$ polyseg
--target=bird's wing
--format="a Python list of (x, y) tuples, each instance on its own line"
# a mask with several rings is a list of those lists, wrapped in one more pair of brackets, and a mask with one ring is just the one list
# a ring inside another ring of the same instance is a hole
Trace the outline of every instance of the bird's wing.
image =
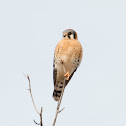
[(55, 61), (53, 59), (53, 77), (54, 85), (55, 87), (57, 76), (57, 69), (55, 67)]

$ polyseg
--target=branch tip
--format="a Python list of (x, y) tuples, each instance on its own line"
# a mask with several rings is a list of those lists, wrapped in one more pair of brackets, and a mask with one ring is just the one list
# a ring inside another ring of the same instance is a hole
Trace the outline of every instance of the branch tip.
[(35, 124), (40, 125), (42, 125), (38, 123), (34, 120), (33, 120)]
[(40, 118), (40, 123), (38, 123), (34, 120), (32, 120), (36, 123), (35, 124), (43, 126), (42, 121), (42, 108), (41, 106), (41, 111), (40, 112), (38, 111), (34, 102), (34, 100), (32, 94), (30, 80), (30, 78), (28, 74), (26, 76), (24, 73), (24, 76), (28, 79), (29, 83), (29, 89), (28, 89), (30, 93), (33, 105), (37, 113), (39, 114)]
[(65, 108), (64, 106), (63, 110), (62, 108), (58, 113), (62, 112)]

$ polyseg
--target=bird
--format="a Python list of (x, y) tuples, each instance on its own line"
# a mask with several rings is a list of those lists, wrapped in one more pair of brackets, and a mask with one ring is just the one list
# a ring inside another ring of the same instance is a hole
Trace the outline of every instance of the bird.
[(56, 46), (54, 54), (53, 67), (53, 78), (54, 86), (53, 97), (55, 101), (59, 101), (62, 92), (63, 87), (65, 88), (69, 82), (75, 72), (79, 66), (82, 60), (83, 52), (83, 50), (81, 44), (78, 40), (78, 37), (76, 32), (72, 29), (67, 29), (63, 31), (63, 36), (61, 42), (60, 40)]

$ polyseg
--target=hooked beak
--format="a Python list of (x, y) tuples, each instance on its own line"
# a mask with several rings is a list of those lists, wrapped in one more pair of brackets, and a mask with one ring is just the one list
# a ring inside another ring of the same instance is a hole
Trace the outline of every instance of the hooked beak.
[(65, 36), (67, 36), (66, 32), (64, 35)]

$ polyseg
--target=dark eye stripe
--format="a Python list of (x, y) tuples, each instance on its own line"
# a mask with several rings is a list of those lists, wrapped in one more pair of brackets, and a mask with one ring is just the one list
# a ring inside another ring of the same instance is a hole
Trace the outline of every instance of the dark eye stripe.
[(75, 32), (74, 35), (74, 40), (76, 36), (75, 37)]

